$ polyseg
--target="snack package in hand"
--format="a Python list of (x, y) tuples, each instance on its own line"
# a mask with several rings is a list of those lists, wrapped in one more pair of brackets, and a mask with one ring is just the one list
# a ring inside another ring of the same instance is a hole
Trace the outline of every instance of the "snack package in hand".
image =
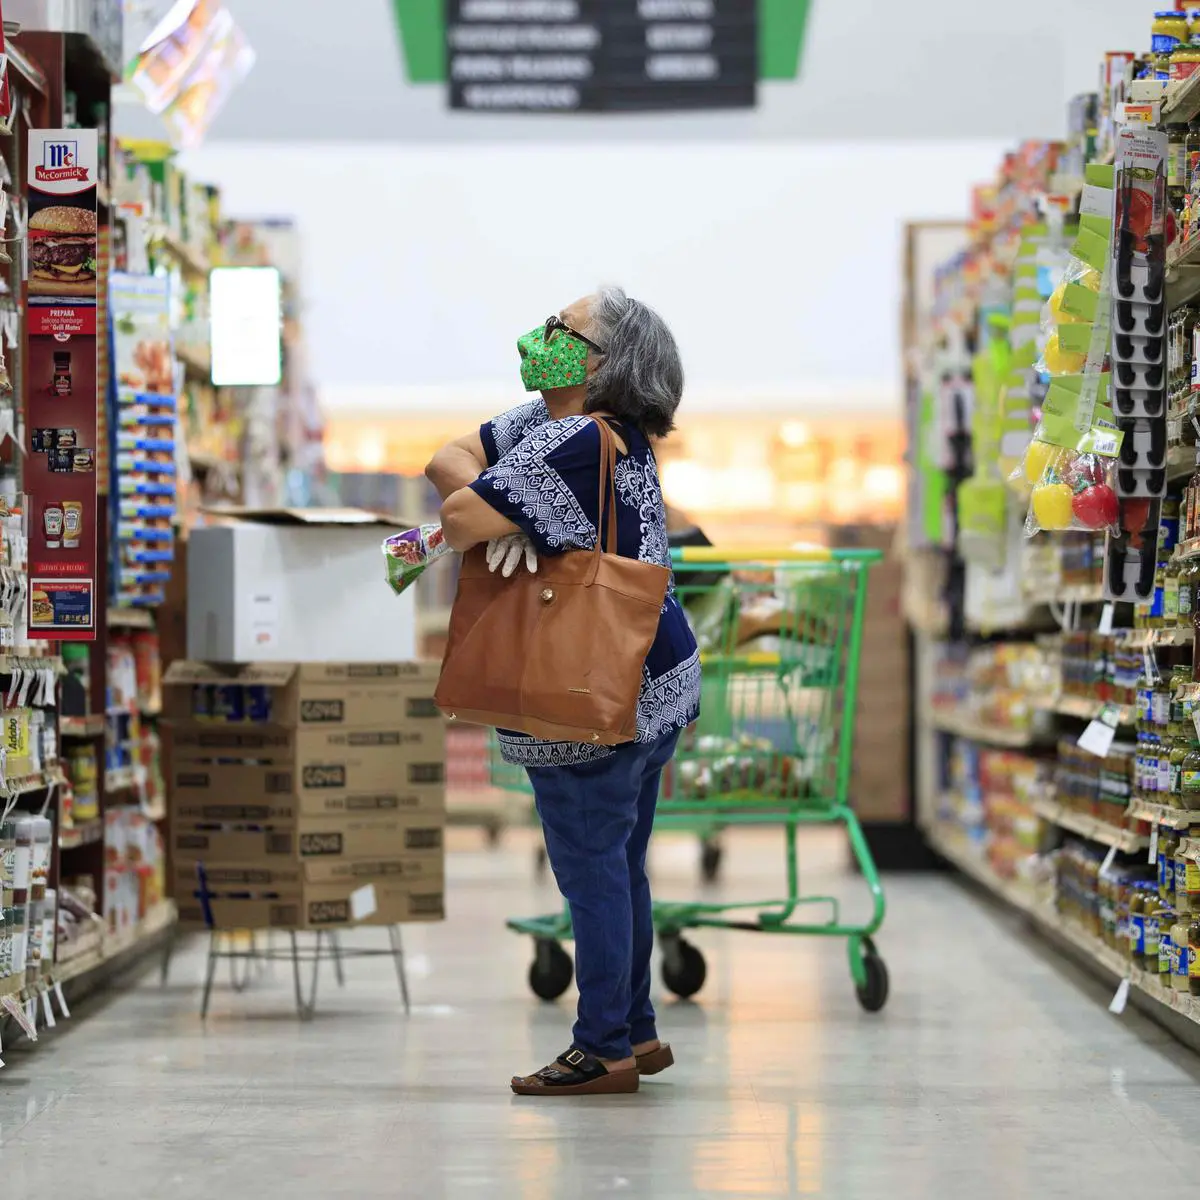
[(386, 565), (386, 576), (388, 584), (397, 595), (401, 594), (415, 582), (432, 562), (453, 553), (439, 524), (427, 524), (388, 537), (382, 544)]

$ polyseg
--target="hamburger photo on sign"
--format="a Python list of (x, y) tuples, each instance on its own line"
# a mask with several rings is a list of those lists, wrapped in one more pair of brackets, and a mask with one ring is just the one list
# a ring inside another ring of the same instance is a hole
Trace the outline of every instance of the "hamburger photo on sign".
[(96, 289), (97, 224), (94, 210), (66, 205), (53, 205), (42, 208), (29, 217), (28, 225), (29, 292), (36, 295), (94, 296)]

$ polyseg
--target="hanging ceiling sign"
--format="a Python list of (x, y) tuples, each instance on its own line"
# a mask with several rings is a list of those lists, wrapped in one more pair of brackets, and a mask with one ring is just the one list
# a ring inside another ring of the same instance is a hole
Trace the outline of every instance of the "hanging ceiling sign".
[(482, 112), (581, 112), (610, 113), (754, 107), (757, 99), (759, 30), (757, 0), (448, 0), (446, 15), (446, 68), (451, 108)]

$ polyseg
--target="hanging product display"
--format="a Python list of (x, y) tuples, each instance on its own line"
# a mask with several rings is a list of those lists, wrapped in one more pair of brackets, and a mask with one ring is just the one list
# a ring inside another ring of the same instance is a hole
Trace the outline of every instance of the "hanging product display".
[(113, 273), (110, 284), (117, 403), (113, 460), (113, 602), (119, 606), (150, 606), (162, 603), (174, 555), (174, 520), (177, 514), (176, 453), (177, 396), (175, 363), (172, 354), (168, 278)]
[(27, 472), (31, 511), (29, 637), (59, 640), (95, 640), (97, 616), (97, 486), (95, 460), (97, 441), (97, 135), (95, 129), (30, 130), (28, 145), (29, 218), (28, 351), (25, 390), (30, 455)]

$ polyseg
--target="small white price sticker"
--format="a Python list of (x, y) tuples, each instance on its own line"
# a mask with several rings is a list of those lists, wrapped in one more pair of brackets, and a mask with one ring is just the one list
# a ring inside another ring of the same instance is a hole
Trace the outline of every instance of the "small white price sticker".
[(1119, 717), (1118, 711), (1110, 706), (1104, 706), (1096, 718), (1091, 721), (1079, 738), (1077, 743), (1079, 747), (1099, 758), (1107, 758), (1116, 733)]
[(1158, 851), (1159, 833), (1158, 824), (1153, 824), (1148, 853), (1148, 862), (1152, 864), (1156, 863), (1158, 858)]
[(1115, 614), (1115, 603), (1109, 602), (1103, 606), (1097, 632), (1105, 636), (1113, 633), (1113, 625)]

